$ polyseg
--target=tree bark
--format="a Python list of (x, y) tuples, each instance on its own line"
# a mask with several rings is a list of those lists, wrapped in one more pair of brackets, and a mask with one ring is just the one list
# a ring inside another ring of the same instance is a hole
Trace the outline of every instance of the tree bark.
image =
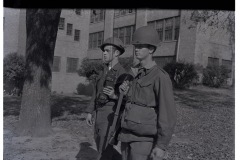
[(26, 20), (27, 40), (26, 53), (25, 80), (23, 90), (21, 106), (20, 114), (19, 119), (18, 131), (19, 135), (41, 136), (45, 136), (49, 135), (52, 131), (51, 126), (51, 113), (50, 102), (51, 90), (50, 86), (51, 80), (51, 68), (53, 61), (55, 44), (57, 35), (59, 19), (60, 19), (61, 9), (27, 9), (26, 14)]

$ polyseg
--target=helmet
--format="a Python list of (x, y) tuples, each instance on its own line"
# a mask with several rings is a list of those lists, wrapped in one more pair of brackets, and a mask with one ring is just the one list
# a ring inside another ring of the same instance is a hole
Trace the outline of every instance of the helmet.
[(123, 42), (118, 38), (114, 37), (109, 37), (111, 38), (106, 39), (102, 45), (100, 47), (101, 50), (104, 51), (104, 47), (107, 45), (111, 45), (117, 48), (120, 52), (120, 54), (122, 54), (126, 51), (125, 50), (123, 46)]
[(144, 26), (139, 28), (134, 32), (133, 37), (132, 45), (133, 43), (133, 45), (140, 44), (146, 44), (151, 45), (157, 47), (160, 42), (158, 35), (158, 33), (153, 27), (149, 26)]

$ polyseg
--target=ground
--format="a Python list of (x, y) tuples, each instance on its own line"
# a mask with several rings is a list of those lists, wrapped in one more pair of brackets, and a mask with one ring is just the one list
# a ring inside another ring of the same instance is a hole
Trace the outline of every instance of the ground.
[[(168, 160), (185, 160), (189, 159), (198, 160), (209, 160), (211, 159), (234, 160), (234, 105), (234, 90), (230, 88), (215, 89), (199, 86), (185, 90), (175, 90), (174, 92), (178, 114), (175, 132), (168, 148)], [(34, 137), (18, 137), (15, 132), (20, 108), (21, 99), (18, 97), (8, 96), (4, 96), (4, 160), (92, 160), (96, 159), (97, 155), (95, 144), (93, 138), (93, 128), (87, 126), (85, 122), (85, 113), (83, 112), (89, 101), (90, 97), (80, 96), (53, 95), (51, 98), (52, 118), (52, 126), (54, 133), (47, 137), (38, 138)], [(119, 151), (119, 146), (114, 147)]]

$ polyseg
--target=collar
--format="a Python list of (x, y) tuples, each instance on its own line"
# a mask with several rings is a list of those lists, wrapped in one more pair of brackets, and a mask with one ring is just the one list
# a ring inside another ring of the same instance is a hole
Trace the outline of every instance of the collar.
[(150, 63), (146, 64), (146, 66), (142, 67), (140, 64), (140, 68), (146, 68), (147, 70), (152, 68), (152, 67), (156, 65), (156, 63), (157, 62), (153, 61)]
[(155, 61), (151, 62), (153, 63), (148, 64), (144, 67), (143, 68), (140, 64), (138, 67), (138, 72), (143, 69), (144, 75), (144, 76), (150, 73), (154, 67), (155, 66), (157, 65)]
[[(121, 66), (119, 62), (113, 66), (110, 70), (112, 70), (117, 71)], [(109, 68), (108, 64), (105, 64), (104, 66), (106, 70), (109, 70)]]

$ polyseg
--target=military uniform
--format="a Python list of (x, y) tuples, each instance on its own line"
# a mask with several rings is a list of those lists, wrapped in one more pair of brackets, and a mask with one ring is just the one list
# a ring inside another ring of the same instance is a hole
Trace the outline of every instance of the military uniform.
[[(102, 160), (105, 159), (112, 159), (113, 153), (113, 146), (109, 144), (105, 150), (104, 146), (106, 145), (107, 141), (107, 135), (108, 133), (114, 117), (114, 112), (116, 108), (117, 103), (117, 99), (112, 99), (103, 93), (103, 88), (107, 86), (110, 86), (114, 88), (115, 93), (118, 97), (119, 93), (118, 89), (120, 84), (119, 77), (123, 74), (125, 73), (125, 69), (120, 65), (120, 63), (115, 64), (109, 71), (109, 67), (105, 64), (103, 70), (96, 79), (94, 86), (93, 95), (90, 103), (87, 109), (86, 108), (86, 112), (91, 113), (93, 114), (95, 111), (95, 121), (94, 136), (97, 147), (98, 152), (99, 150), (100, 156), (97, 158)], [(104, 43), (105, 45), (110, 43)], [(112, 45), (111, 42), (110, 45)]]
[(121, 125), (122, 129), (118, 137), (121, 142), (123, 160), (146, 160), (149, 158), (153, 148), (157, 147), (165, 151), (173, 133), (174, 127), (176, 123), (176, 110), (173, 93), (171, 81), (168, 74), (162, 69), (153, 61), (144, 67), (139, 66), (138, 71), (134, 79), (130, 84), (130, 88), (128, 94), (127, 93), (128, 100), (126, 104), (124, 112), (122, 116)]

